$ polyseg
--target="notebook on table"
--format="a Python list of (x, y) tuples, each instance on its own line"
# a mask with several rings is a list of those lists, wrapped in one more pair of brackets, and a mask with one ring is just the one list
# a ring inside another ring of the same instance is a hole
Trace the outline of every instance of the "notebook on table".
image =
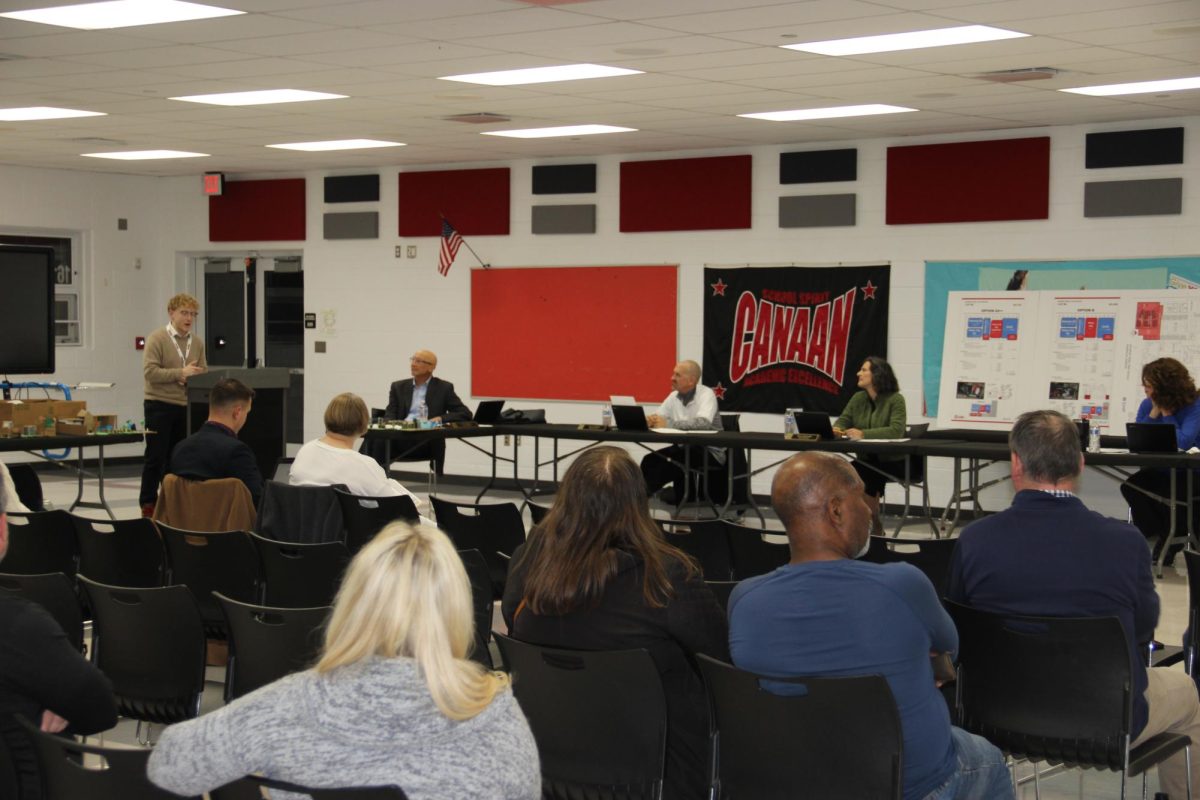
[(500, 417), (505, 401), (503, 400), (484, 400), (479, 403), (474, 415), (474, 421), (480, 424), (496, 424), (500, 421)]
[(1159, 423), (1126, 423), (1127, 445), (1130, 453), (1173, 453), (1178, 451), (1175, 425)]

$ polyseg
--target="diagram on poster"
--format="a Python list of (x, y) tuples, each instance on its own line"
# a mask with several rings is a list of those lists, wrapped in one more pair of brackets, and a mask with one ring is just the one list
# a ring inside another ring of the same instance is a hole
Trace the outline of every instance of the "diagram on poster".
[(1183, 363), (1193, 375), (1200, 376), (1200, 291), (1146, 291), (1013, 292), (1008, 294), (951, 292), (948, 302), (938, 409), (938, 426), (992, 429), (1009, 427), (1021, 412), (1037, 409), (1055, 409), (1073, 419), (1099, 421), (1102, 431), (1123, 434), (1125, 422), (1133, 421), (1144, 394), (1141, 382), (1141, 366), (1159, 357), (1172, 357)]
[(1021, 411), (1015, 402), (1022, 384), (1022, 370), (1032, 359), (1031, 349), (1036, 341), (1036, 317), (1029, 312), (1037, 307), (1037, 299), (1033, 292), (982, 296), (969, 293), (951, 293), (951, 307), (948, 311), (942, 370), (943, 380), (939, 401), (939, 424), (948, 427), (970, 424), (974, 427), (1008, 427)]

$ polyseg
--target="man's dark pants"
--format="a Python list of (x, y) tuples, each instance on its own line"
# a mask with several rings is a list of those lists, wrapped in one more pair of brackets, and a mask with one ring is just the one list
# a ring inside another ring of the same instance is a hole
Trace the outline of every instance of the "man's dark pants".
[(186, 438), (187, 411), (186, 406), (151, 400), (144, 400), (145, 429), (156, 433), (146, 436), (144, 462), (138, 505), (145, 506), (156, 502), (159, 485), (166, 471), (171, 451), (176, 444)]

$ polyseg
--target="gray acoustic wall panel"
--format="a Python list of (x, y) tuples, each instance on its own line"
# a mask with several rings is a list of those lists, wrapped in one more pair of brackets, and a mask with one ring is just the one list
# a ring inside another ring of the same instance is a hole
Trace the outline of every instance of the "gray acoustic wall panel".
[(325, 213), (323, 218), (324, 224), (324, 238), (328, 240), (335, 239), (379, 239), (379, 231), (378, 212), (355, 212)]
[(532, 207), (531, 230), (533, 234), (591, 234), (596, 232), (596, 206), (592, 204), (572, 204), (570, 205), (541, 205)]
[(779, 228), (791, 228), (851, 226), (856, 225), (856, 194), (842, 194), (779, 197)]
[(1116, 217), (1158, 215), (1177, 215), (1182, 213), (1182, 178), (1168, 178), (1122, 181), (1091, 182), (1085, 183), (1084, 217)]

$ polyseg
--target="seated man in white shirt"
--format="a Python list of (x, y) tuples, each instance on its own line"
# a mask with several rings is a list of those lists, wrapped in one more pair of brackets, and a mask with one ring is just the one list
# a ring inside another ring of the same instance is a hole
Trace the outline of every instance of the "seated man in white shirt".
[[(660, 406), (657, 413), (646, 416), (650, 428), (672, 428), (682, 430), (722, 430), (716, 395), (711, 389), (700, 384), (701, 368), (697, 361), (685, 360), (675, 365), (671, 379), (672, 391)], [(700, 446), (673, 445), (648, 454), (641, 460), (641, 470), (646, 481), (648, 494), (652, 495), (670, 483), (674, 483), (676, 503), (684, 500), (684, 462), (693, 470), (703, 469), (705, 448)], [(725, 452), (718, 448), (709, 448), (709, 456), (720, 464), (724, 464)]]

